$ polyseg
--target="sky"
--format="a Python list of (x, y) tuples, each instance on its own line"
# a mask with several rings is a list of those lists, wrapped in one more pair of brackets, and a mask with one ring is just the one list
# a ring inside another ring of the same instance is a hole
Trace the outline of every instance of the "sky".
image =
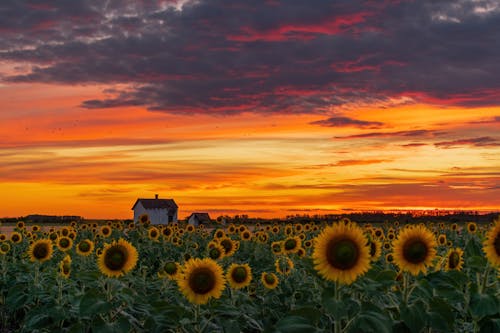
[(0, 216), (20, 216), (30, 214), (79, 215), (88, 218), (132, 218), (131, 208), (137, 198), (172, 198), (177, 202), (181, 219), (194, 211), (207, 211), (214, 217), (222, 214), (276, 217), (298, 214), (324, 214), (364, 210), (451, 209), (487, 211), (500, 210), (500, 4), (496, 0), (408, 1), (199, 0), (195, 1), (5, 0), (0, 2)]

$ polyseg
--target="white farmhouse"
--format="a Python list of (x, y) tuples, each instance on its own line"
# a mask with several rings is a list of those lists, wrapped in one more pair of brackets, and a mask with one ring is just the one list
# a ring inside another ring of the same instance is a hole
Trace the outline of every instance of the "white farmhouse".
[(178, 221), (178, 207), (173, 199), (159, 199), (157, 193), (154, 199), (143, 199), (139, 198), (135, 203), (132, 208), (134, 212), (134, 221), (138, 221), (140, 216), (143, 214), (148, 214), (151, 224), (165, 224), (174, 223)]
[(212, 222), (208, 213), (193, 213), (187, 218), (188, 224), (190, 224), (196, 226), (198, 226), (202, 224), (209, 224)]

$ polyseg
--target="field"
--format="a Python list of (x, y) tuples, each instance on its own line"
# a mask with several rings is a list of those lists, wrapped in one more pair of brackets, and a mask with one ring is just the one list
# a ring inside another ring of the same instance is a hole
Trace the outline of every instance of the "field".
[(430, 223), (416, 225), (360, 224), (344, 219), (334, 223), (231, 225), (213, 228), (178, 225), (152, 227), (145, 216), (139, 223), (79, 224), (47, 228), (19, 224), (0, 233), (0, 332), (130, 332), (412, 332), (500, 332), (499, 268), (500, 260), (500, 220), (486, 225)]

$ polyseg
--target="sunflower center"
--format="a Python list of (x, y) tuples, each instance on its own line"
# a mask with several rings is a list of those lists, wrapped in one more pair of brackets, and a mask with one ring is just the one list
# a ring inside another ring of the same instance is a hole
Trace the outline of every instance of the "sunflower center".
[(497, 255), (500, 256), (500, 233), (497, 233), (494, 243), (494, 247)]
[(225, 253), (229, 253), (231, 250), (233, 245), (231, 240), (225, 239), (220, 243), (222, 245), (225, 251)]
[(221, 253), (219, 249), (215, 248), (211, 248), (209, 252), (209, 254), (210, 258), (214, 259), (218, 259), (220, 257)]
[(2, 243), (0, 246), (0, 250), (4, 252), (6, 252), (10, 250), (9, 245), (5, 243)]
[(345, 270), (349, 269), (355, 266), (357, 262), (359, 257), (359, 253), (357, 245), (353, 241), (349, 239), (342, 239), (340, 240), (331, 240), (327, 245), (327, 260), (329, 264), (338, 269)]
[(173, 262), (169, 262), (165, 264), (164, 269), (164, 270), (167, 274), (172, 275), (176, 273), (178, 268), (177, 269), (177, 265)]
[(90, 251), (90, 244), (86, 241), (81, 241), (83, 242), (79, 243), (79, 250), (83, 252), (87, 252)]
[(407, 242), (403, 247), (403, 255), (405, 259), (409, 262), (413, 264), (418, 264), (424, 262), (427, 257), (428, 252), (428, 248), (425, 242), (419, 239), (414, 239), (416, 240), (411, 240)]
[(273, 275), (271, 274), (266, 274), (264, 278), (265, 282), (269, 284), (274, 284), (276, 280), (275, 279)]
[(449, 267), (450, 269), (454, 269), (459, 265), (460, 261), (460, 257), (458, 253), (456, 252), (452, 252), (449, 257)]
[(152, 238), (156, 238), (157, 236), (157, 232), (153, 230), (152, 232), (151, 230), (151, 236)]
[(215, 286), (216, 282), (216, 278), (213, 272), (208, 268), (203, 267), (195, 270), (190, 274), (188, 283), (190, 288), (194, 293), (199, 294), (205, 294), (211, 291)]
[(16, 242), (20, 240), (20, 237), (16, 234), (12, 235), (12, 238), (11, 238), (13, 242)]
[(237, 267), (232, 271), (231, 276), (234, 281), (238, 283), (241, 283), (245, 281), (247, 277), (247, 272), (245, 268), (243, 267)]
[(65, 238), (62, 238), (59, 243), (61, 247), (65, 248), (69, 246), (69, 240)]
[(33, 256), (37, 259), (43, 259), (47, 257), (48, 256), (49, 250), (46, 244), (38, 244), (34, 247), (33, 252)]
[(116, 246), (109, 249), (108, 250), (105, 255), (104, 262), (107, 268), (111, 270), (117, 271), (122, 269), (125, 264), (127, 260), (126, 253), (121, 247)]
[(296, 240), (294, 239), (289, 239), (285, 242), (284, 246), (286, 250), (291, 250), (295, 249), (295, 248), (297, 244)]

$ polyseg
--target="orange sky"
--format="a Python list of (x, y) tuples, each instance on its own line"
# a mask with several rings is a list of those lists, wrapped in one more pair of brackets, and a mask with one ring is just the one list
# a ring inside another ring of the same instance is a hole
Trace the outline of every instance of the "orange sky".
[(179, 205), (181, 218), (195, 211), (209, 211), (214, 215), (239, 213), (254, 216), (282, 216), (299, 213), (325, 213), (345, 209), (432, 209), (436, 208), (494, 210), (499, 208), (500, 151), (498, 146), (474, 139), (497, 136), (498, 124), (490, 120), (500, 113), (499, 108), (484, 108), (466, 109), (418, 104), (387, 107), (373, 106), (357, 106), (343, 111), (353, 117), (386, 124), (383, 129), (319, 126), (310, 123), (324, 119), (324, 115), (275, 115), (263, 116), (247, 113), (230, 116), (191, 116), (167, 114), (136, 108), (82, 110), (77, 105), (89, 96), (99, 94), (102, 87), (73, 87), (37, 84), (17, 84), (1, 86), (0, 105), (11, 111), (0, 114), (1, 154), (0, 176), (2, 216), (18, 216), (32, 213), (80, 215), (89, 218), (131, 218), (131, 205), (139, 197), (153, 197), (156, 192), (162, 197), (174, 198)]
[(110, 1), (7, 1), (0, 12), (0, 217), (33, 214), (78, 215), (88, 218), (132, 218), (131, 207), (137, 198), (173, 198), (177, 202), (181, 219), (194, 211), (208, 211), (215, 217), (222, 214), (270, 217), (361, 210), (423, 209), (500, 210), (500, 45), (495, 38), (500, 28), (500, 5), (493, 1), (317, 1), (225, 1), (183, 0), (108, 2)]

